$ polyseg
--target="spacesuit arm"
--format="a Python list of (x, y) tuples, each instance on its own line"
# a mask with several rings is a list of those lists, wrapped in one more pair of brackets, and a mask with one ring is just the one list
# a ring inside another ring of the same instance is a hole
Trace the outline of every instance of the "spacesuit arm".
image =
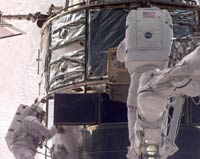
[(199, 78), (200, 76), (200, 47), (197, 47), (195, 50), (186, 56), (179, 62), (174, 66), (172, 68), (168, 68), (158, 71), (155, 70), (151, 72), (147, 72), (142, 75), (140, 82), (139, 92), (143, 92), (145, 90), (150, 90), (150, 89), (166, 96), (167, 97), (174, 95), (179, 95), (196, 96), (200, 95), (200, 88), (199, 90), (200, 84)]
[(116, 56), (117, 56), (117, 60), (124, 63), (125, 61), (125, 54), (126, 56), (125, 51), (126, 53), (125, 48), (125, 38), (124, 40), (120, 42), (119, 47), (118, 45)]
[(37, 133), (45, 137), (46, 140), (48, 140), (52, 138), (56, 133), (57, 131), (55, 127), (53, 125), (53, 127), (49, 129), (47, 128), (41, 123), (40, 122), (37, 117), (33, 116), (28, 116), (23, 120), (22, 124), (25, 131), (27, 131), (27, 133), (31, 134), (32, 132), (32, 135), (37, 135)]

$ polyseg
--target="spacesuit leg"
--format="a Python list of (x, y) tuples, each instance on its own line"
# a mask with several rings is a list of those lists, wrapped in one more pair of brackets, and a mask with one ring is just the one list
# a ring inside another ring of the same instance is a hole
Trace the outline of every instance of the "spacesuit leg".
[(27, 146), (23, 146), (15, 145), (17, 146), (13, 146), (11, 150), (16, 159), (35, 159), (35, 157), (36, 151), (32, 150), (32, 149), (25, 147)]
[(126, 64), (126, 66), (130, 75), (131, 80), (129, 88), (128, 96), (127, 101), (127, 105), (128, 113), (127, 111), (128, 121), (128, 126), (129, 136), (130, 146), (129, 151), (127, 155), (128, 158), (132, 158), (137, 156), (133, 149), (134, 145), (134, 127), (136, 119), (137, 103), (137, 94), (139, 83), (140, 78), (143, 72), (144, 73), (146, 71), (151, 70), (155, 68), (158, 68), (158, 66), (154, 65), (147, 65), (139, 67), (136, 70), (133, 66), (131, 62), (130, 62)]
[(136, 118), (137, 102), (137, 96), (138, 84), (140, 76), (140, 74), (136, 72), (135, 72), (130, 75), (131, 77), (131, 81), (128, 94), (127, 103), (128, 115), (127, 113), (128, 118), (128, 122), (129, 134), (130, 145), (133, 145), (134, 143), (134, 133), (133, 135), (134, 129), (134, 125)]

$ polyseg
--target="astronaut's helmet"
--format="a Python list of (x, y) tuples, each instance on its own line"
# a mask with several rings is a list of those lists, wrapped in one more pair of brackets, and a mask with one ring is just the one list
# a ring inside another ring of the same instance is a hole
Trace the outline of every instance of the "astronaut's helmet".
[(45, 120), (46, 113), (40, 106), (40, 102), (35, 102), (37, 103), (34, 103), (30, 106), (31, 110), (30, 115), (36, 116), (40, 121), (41, 123), (44, 119)]

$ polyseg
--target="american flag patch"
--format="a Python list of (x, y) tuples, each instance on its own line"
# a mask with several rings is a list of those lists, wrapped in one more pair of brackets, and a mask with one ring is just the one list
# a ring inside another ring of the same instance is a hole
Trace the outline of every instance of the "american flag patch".
[(143, 18), (155, 18), (156, 16), (155, 12), (143, 12)]

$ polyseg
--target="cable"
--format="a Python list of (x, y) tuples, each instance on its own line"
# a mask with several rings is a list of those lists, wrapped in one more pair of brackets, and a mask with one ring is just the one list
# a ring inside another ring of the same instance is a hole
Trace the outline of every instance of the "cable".
[(34, 151), (37, 153), (48, 157), (52, 157), (52, 156), (45, 154), (36, 150)]
[(47, 146), (48, 145), (43, 144), (43, 146), (49, 150), (50, 150), (52, 149)]

